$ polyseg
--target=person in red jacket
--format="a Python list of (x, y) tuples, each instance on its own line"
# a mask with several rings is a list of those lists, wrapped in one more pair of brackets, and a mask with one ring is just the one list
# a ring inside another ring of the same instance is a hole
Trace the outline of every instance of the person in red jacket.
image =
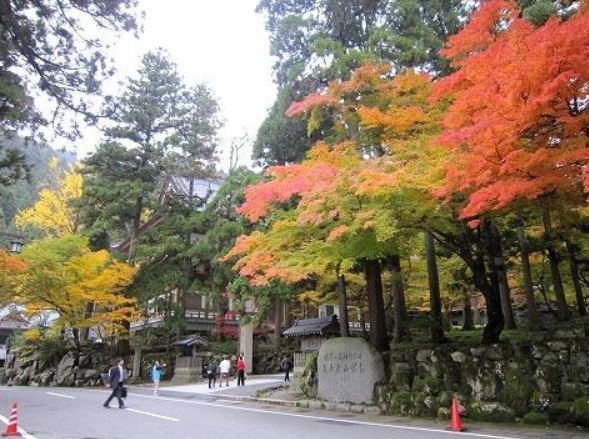
[(241, 385), (244, 386), (245, 384), (245, 373), (246, 365), (244, 359), (243, 361), (243, 356), (240, 356), (237, 362), (237, 368), (238, 378), (237, 385), (239, 386), (241, 381)]

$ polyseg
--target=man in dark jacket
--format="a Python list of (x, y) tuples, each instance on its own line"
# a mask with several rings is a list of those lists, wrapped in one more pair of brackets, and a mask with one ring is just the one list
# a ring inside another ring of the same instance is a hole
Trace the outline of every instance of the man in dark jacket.
[(292, 368), (292, 363), (288, 356), (284, 355), (281, 363), (281, 367), (282, 369), (285, 373), (284, 381), (286, 382), (290, 382), (290, 380), (289, 375)]
[(105, 408), (109, 408), (109, 405), (112, 399), (116, 397), (119, 404), (119, 408), (124, 408), (124, 404), (122, 398), (123, 389), (123, 385), (125, 377), (124, 372), (124, 362), (121, 358), (114, 366), (110, 368), (109, 373), (109, 380), (107, 386), (112, 389), (112, 392), (103, 405)]
[(218, 366), (216, 360), (213, 358), (211, 358), (208, 364), (207, 369), (208, 382), (209, 390), (211, 387), (211, 382), (212, 384), (212, 388), (214, 388), (216, 384), (216, 378)]

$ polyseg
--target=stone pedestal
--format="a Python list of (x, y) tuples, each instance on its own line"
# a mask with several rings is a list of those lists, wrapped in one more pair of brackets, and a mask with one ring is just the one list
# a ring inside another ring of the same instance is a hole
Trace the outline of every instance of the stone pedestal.
[(197, 382), (202, 380), (201, 370), (202, 368), (202, 359), (190, 356), (180, 356), (176, 358), (176, 362), (174, 375), (171, 381), (172, 385), (187, 384)]
[(246, 365), (246, 373), (251, 373), (253, 369), (253, 323), (249, 323), (244, 325), (240, 326), (239, 341), (239, 351), (240, 355), (243, 354)]

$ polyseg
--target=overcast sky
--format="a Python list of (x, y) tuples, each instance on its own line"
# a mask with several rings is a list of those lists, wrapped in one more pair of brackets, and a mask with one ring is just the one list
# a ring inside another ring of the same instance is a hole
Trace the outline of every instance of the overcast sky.
[[(136, 72), (140, 58), (147, 51), (159, 46), (166, 48), (188, 84), (205, 81), (213, 90), (220, 104), (221, 116), (225, 122), (221, 135), (221, 167), (227, 170), (229, 159), (229, 146), (231, 139), (247, 132), (253, 142), (256, 133), (275, 97), (276, 90), (272, 77), (268, 35), (265, 30), (263, 17), (254, 11), (259, 0), (140, 0), (140, 8), (145, 10), (144, 31), (138, 40), (127, 37), (121, 39), (112, 50), (111, 54), (115, 59), (120, 79)], [(81, 159), (95, 146), (99, 135), (95, 132), (86, 136), (78, 152)], [(251, 147), (241, 153), (241, 164), (250, 164)], [(114, 82), (107, 87), (108, 93), (115, 93), (116, 87)]]

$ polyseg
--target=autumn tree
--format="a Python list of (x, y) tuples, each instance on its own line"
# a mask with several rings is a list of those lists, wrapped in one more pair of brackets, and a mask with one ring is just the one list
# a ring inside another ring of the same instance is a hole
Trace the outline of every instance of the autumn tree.
[[(89, 250), (87, 239), (77, 235), (67, 235), (59, 238), (46, 238), (27, 245), (21, 254), (22, 260), (26, 266), (25, 270), (16, 277), (16, 292), (14, 300), (24, 306), (28, 313), (33, 315), (54, 312), (58, 317), (55, 323), (59, 328), (68, 327), (73, 329), (76, 341), (80, 342), (80, 331), (95, 326), (101, 329), (106, 336), (122, 329), (121, 322), (136, 319), (134, 300), (125, 297), (122, 292), (133, 279), (134, 269), (122, 263), (114, 261), (107, 251), (93, 252)], [(88, 303), (92, 303), (93, 309), (91, 313), (86, 312)]]
[[(250, 277), (254, 283), (264, 285), (274, 278), (289, 283), (300, 282), (314, 275), (332, 273), (333, 279), (358, 265), (366, 270), (372, 314), (371, 323), (371, 341), (379, 349), (386, 351), (387, 347), (380, 259), (389, 254), (398, 252), (394, 234), (389, 233), (392, 226), (389, 216), (374, 211), (371, 204), (354, 195), (350, 187), (362, 161), (350, 142), (330, 147), (321, 143), (312, 149), (310, 158), (302, 164), (272, 169), (274, 180), (248, 188), (246, 192), (246, 201), (240, 210), (253, 221), (267, 215), (273, 220), (269, 230), (255, 231), (249, 236), (240, 239), (230, 254), (242, 255), (236, 266), (242, 276)], [(289, 200), (294, 194), (302, 197), (295, 211), (272, 212), (272, 206)]]
[(14, 301), (14, 293), (16, 285), (15, 280), (16, 276), (26, 270), (26, 265), (21, 258), (10, 254), (3, 249), (0, 253), (0, 304), (4, 306)]
[(566, 21), (554, 16), (539, 27), (521, 17), (521, 12), (515, 3), (505, 0), (494, 0), (484, 3), (464, 29), (450, 40), (444, 52), (458, 71), (439, 81), (436, 87), (435, 98), (450, 97), (452, 102), (444, 119), (445, 131), (439, 140), (456, 154), (456, 160), (447, 170), (445, 187), (438, 193), (449, 198), (456, 194), (467, 195), (467, 202), (461, 210), (461, 218), (475, 220), (491, 212), (506, 210), (522, 202), (531, 202), (542, 209), (548, 255), (551, 262), (553, 281), (561, 319), (567, 318), (567, 310), (552, 233), (551, 205), (558, 199), (567, 199), (579, 204), (584, 190), (585, 168), (589, 155), (586, 147), (589, 135), (589, 113), (587, 105), (589, 70), (585, 58), (589, 39), (589, 19), (582, 4), (579, 12)]
[[(257, 232), (238, 242), (233, 252), (246, 254), (236, 266), (241, 274), (265, 281), (271, 276), (282, 276), (283, 280), (298, 281), (309, 274), (342, 267), (347, 270), (361, 261), (365, 267), (372, 311), (380, 309), (371, 319), (373, 343), (378, 344), (379, 324), (384, 323), (382, 300), (381, 261), (390, 264), (393, 274), (399, 271), (398, 255), (407, 251), (404, 246), (410, 244), (411, 228), (403, 229), (404, 241), (401, 237), (397, 216), (391, 214), (391, 206), (383, 203), (382, 194), (373, 186), (377, 173), (374, 167), (378, 157), (383, 155), (380, 133), (371, 132), (370, 118), (375, 117), (380, 105), (391, 104), (389, 117), (398, 124), (389, 127), (389, 132), (407, 138), (416, 125), (426, 120), (428, 116), (416, 107), (408, 96), (420, 89), (419, 75), (408, 74), (390, 82), (383, 76), (388, 67), (366, 66), (355, 73), (350, 81), (332, 83), (327, 93), (322, 95), (314, 94), (290, 107), (289, 115), (309, 112), (309, 126), (312, 130), (326, 109), (333, 111), (336, 122), (327, 142), (316, 144), (303, 164), (269, 168), (273, 180), (248, 189), (246, 202), (241, 209), (252, 221), (268, 214), (275, 223), (267, 233)], [(403, 337), (403, 284), (400, 274), (396, 274), (393, 289), (395, 317), (394, 339)], [(282, 217), (270, 212), (273, 205), (287, 203), (295, 195), (300, 197), (293, 217), (286, 211)], [(399, 177), (380, 171), (380, 177), (389, 183)], [(389, 166), (400, 159), (391, 152), (388, 162)], [(420, 102), (428, 104), (423, 94)], [(375, 157), (368, 160), (361, 155)], [(293, 251), (293, 245), (300, 250)]]
[[(356, 135), (366, 145), (378, 145), (375, 158), (366, 161), (363, 172), (364, 181), (360, 186), (360, 192), (377, 197), (381, 203), (388, 204), (396, 219), (398, 227), (408, 231), (421, 230), (450, 251), (460, 257), (473, 273), (472, 280), (485, 297), (489, 314), (489, 322), (483, 334), (483, 342), (488, 343), (496, 342), (504, 326), (504, 310), (510, 310), (506, 277), (499, 269), (497, 258), (501, 251), (497, 246), (499, 242), (498, 231), (490, 224), (472, 231), (458, 217), (458, 211), (462, 206), (461, 202), (443, 203), (431, 195), (442, 182), (446, 165), (454, 160), (451, 152), (439, 147), (435, 139), (439, 132), (443, 106), (431, 106), (428, 102), (431, 86), (427, 76), (408, 73), (388, 81), (385, 77), (377, 75), (368, 67), (357, 72), (364, 86), (360, 88), (362, 94), (356, 95), (346, 88), (350, 82), (344, 82), (342, 86), (351, 102), (345, 111), (348, 117), (342, 116), (340, 95), (331, 93), (335, 87), (322, 94), (314, 94), (290, 107), (293, 113), (307, 111), (310, 123), (324, 112), (325, 107), (336, 108), (345, 128), (351, 126), (350, 117), (357, 117), (360, 129)], [(426, 245), (431, 269), (430, 283), (432, 303), (432, 337), (441, 341), (439, 299), (440, 292), (437, 286), (432, 245)], [(368, 155), (372, 148), (364, 147), (363, 152)], [(369, 90), (374, 90), (371, 99)]]
[[(45, 233), (55, 236), (61, 236), (77, 233), (81, 227), (78, 209), (72, 204), (82, 196), (83, 179), (77, 169), (70, 169), (58, 180), (55, 188), (45, 187), (39, 193), (38, 200), (32, 207), (19, 211), (15, 219), (16, 225), (22, 229), (31, 226), (41, 229)], [(51, 174), (59, 174), (58, 159), (53, 159), (50, 165)]]

